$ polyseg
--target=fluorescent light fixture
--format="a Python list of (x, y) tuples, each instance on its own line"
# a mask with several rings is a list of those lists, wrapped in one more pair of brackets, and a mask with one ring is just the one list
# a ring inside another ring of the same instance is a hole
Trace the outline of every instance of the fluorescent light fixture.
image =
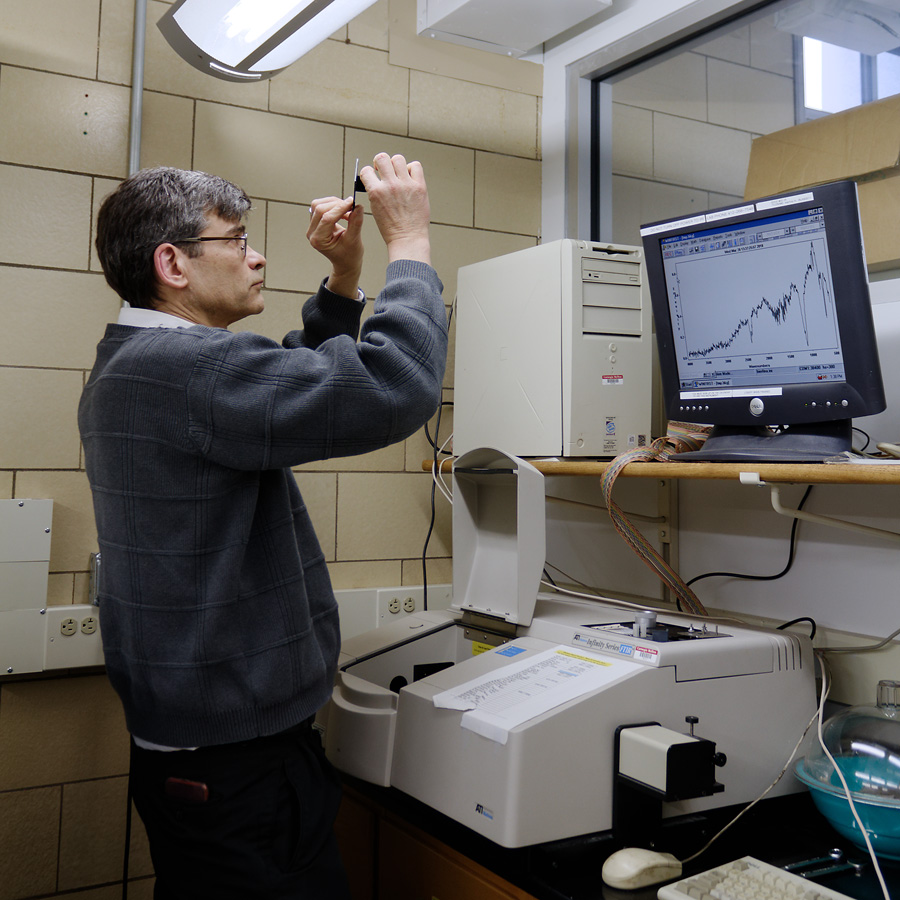
[(158, 27), (168, 42), (183, 59), (200, 70), (225, 80), (244, 82), (270, 78), (295, 61), (373, 4), (376, 0), (176, 0), (158, 22)]

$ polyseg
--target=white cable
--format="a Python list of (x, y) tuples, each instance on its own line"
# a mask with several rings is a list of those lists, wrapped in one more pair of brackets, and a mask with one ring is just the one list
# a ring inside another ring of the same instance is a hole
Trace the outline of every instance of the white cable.
[[(828, 516), (824, 516), (803, 511), (784, 507), (780, 500), (780, 488), (778, 484), (768, 483), (770, 490), (770, 499), (772, 507), (778, 514), (797, 519), (874, 536), (893, 542), (900, 542), (900, 534)], [(760, 485), (766, 482), (759, 482)]]
[(432, 465), (432, 478), (434, 483), (446, 501), (452, 505), (453, 502), (452, 495), (447, 488), (436, 468)]
[(823, 737), (824, 702), (830, 688), (828, 684), (828, 671), (824, 659), (820, 659), (822, 675), (822, 687), (818, 718), (817, 736), (822, 750), (831, 763), (841, 783), (855, 821), (863, 837), (875, 870), (885, 900), (891, 899), (867, 830), (864, 826), (858, 813), (850, 790), (843, 773), (825, 743)]
[(695, 859), (703, 853), (721, 836), (747, 812), (762, 800), (778, 783), (787, 771), (811, 726), (819, 718), (820, 711), (818, 708), (807, 724), (791, 753), (782, 770), (774, 780), (762, 793), (716, 833), (700, 850), (683, 860), (682, 863), (687, 863)]
[[(439, 449), (439, 453), (447, 453), (446, 448), (452, 444), (453, 436), (452, 431), (451, 433)], [(452, 505), (452, 487), (445, 482), (443, 482), (446, 490), (446, 495), (451, 503)], [(438, 466), (438, 477), (443, 481), (443, 466)]]
[[(660, 612), (668, 613), (690, 619), (699, 619), (708, 624), (729, 624), (747, 627), (748, 623), (734, 616), (695, 616), (689, 613), (670, 609), (656, 605), (659, 601), (650, 602), (643, 604), (605, 596), (598, 593), (584, 593), (563, 587), (543, 578), (540, 583), (544, 587), (548, 588), (557, 593), (574, 598), (607, 604), (614, 606), (643, 611), (650, 609), (654, 609)], [(548, 561), (546, 565), (560, 572), (568, 578), (572, 577)]]
[(880, 650), (900, 634), (900, 627), (883, 640), (876, 644), (864, 646), (832, 647), (828, 647), (818, 648), (818, 652), (823, 653), (865, 652)]
[[(439, 461), (436, 457), (432, 463), (431, 472), (433, 481), (447, 501), (451, 506), (453, 502), (452, 495), (452, 491), (443, 479), (443, 460)], [(443, 452), (452, 440), (452, 433), (438, 449), (436, 456)]]
[(541, 585), (558, 593), (577, 598), (595, 601), (601, 601), (604, 603), (624, 608), (640, 610), (642, 611), (648, 608), (647, 606), (632, 602), (603, 596), (598, 594), (592, 594), (580, 592), (561, 587), (548, 580), (541, 579)]
[[(585, 589), (586, 591), (594, 593), (582, 595), (582, 599), (586, 597), (593, 600), (600, 599), (606, 599), (597, 588), (587, 584), (549, 561), (545, 561), (545, 575), (548, 567), (563, 576), (570, 583)], [(545, 586), (549, 584), (556, 590), (564, 593), (566, 589), (559, 588), (555, 583), (550, 580), (549, 575), (547, 575), (547, 580), (543, 582)]]

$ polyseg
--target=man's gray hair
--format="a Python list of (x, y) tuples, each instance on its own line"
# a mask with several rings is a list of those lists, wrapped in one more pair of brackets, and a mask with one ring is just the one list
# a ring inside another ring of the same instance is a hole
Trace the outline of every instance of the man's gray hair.
[[(161, 244), (198, 236), (208, 225), (207, 215), (214, 214), (229, 222), (241, 222), (251, 206), (250, 198), (241, 188), (222, 178), (202, 172), (165, 167), (143, 169), (130, 177), (105, 199), (98, 214), (96, 248), (107, 281), (123, 300), (136, 307), (153, 308), (156, 297), (156, 283), (153, 259), (155, 248)], [(183, 244), (186, 254), (197, 255), (202, 252), (202, 244)]]

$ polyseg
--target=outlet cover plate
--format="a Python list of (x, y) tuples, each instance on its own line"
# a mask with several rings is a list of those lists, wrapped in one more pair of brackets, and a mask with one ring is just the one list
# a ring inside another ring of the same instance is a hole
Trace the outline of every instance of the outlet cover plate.
[[(96, 666), (102, 666), (104, 662), (100, 632), (100, 628), (96, 627), (91, 633), (86, 633), (82, 626), (84, 620), (91, 620), (95, 623), (99, 623), (99, 608), (88, 604), (48, 606), (44, 617), (46, 624), (44, 647), (43, 669), (47, 670)], [(68, 619), (74, 619), (76, 623), (75, 632), (71, 635), (64, 635), (61, 630), (62, 622)]]

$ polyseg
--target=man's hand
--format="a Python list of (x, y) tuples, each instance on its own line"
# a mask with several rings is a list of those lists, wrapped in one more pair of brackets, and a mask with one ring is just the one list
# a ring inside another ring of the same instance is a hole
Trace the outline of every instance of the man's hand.
[(328, 289), (340, 295), (353, 298), (357, 297), (364, 250), (361, 238), (361, 232), (364, 215), (362, 207), (358, 205), (354, 209), (352, 198), (344, 199), (330, 197), (314, 200), (310, 207), (310, 223), (306, 235), (312, 247), (325, 256), (332, 263), (332, 272), (327, 281)]
[(389, 156), (386, 152), (375, 156), (372, 166), (363, 167), (358, 174), (366, 188), (373, 216), (387, 246), (389, 261), (400, 259), (418, 260), (430, 264), (430, 242), (429, 238), (430, 206), (422, 165), (416, 161), (408, 163), (402, 155)]

